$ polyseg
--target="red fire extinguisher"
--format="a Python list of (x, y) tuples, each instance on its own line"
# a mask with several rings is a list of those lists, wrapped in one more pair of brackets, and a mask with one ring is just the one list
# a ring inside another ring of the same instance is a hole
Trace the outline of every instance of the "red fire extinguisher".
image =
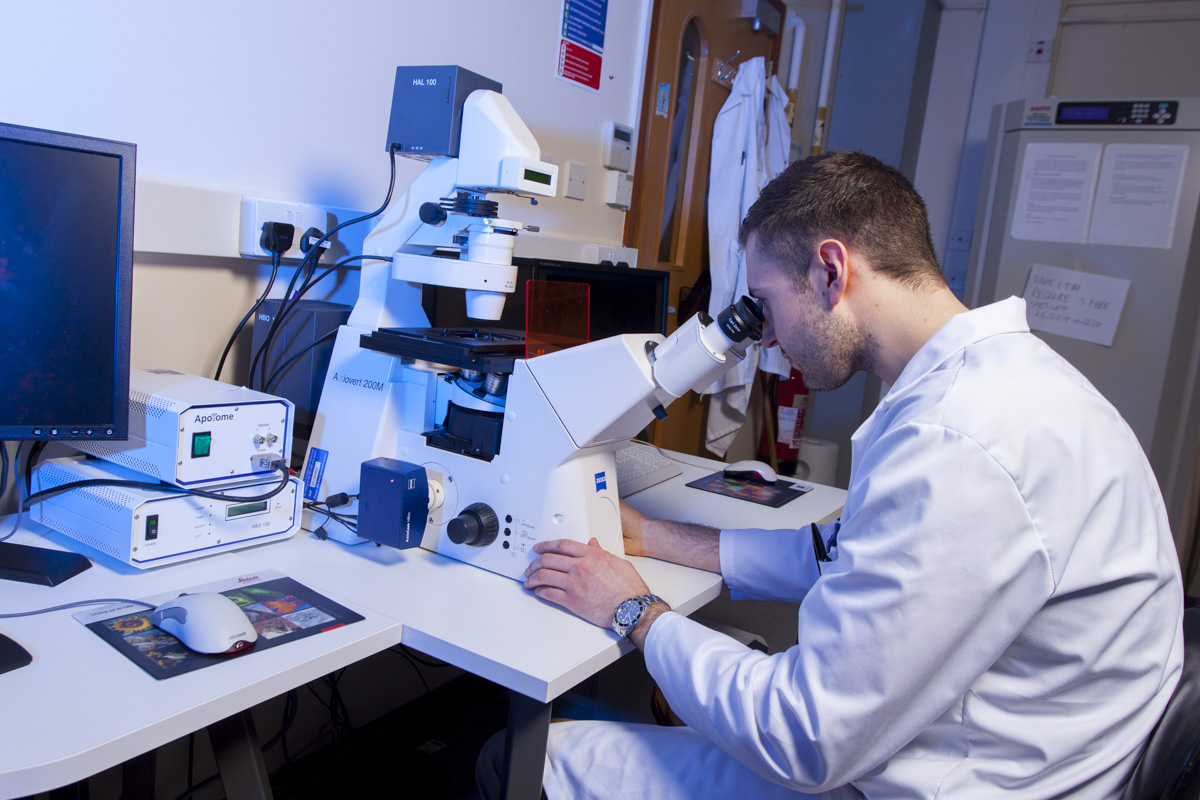
[[(794, 475), (800, 440), (806, 433), (811, 400), (811, 396), (800, 373), (793, 368), (788, 377), (771, 376), (766, 397), (767, 411), (772, 424), (764, 426), (763, 439), (760, 445), (759, 457), (777, 463), (777, 469), (781, 474)], [(772, 444), (774, 448), (774, 459), (770, 458)], [(767, 441), (767, 436), (773, 436), (774, 442)]]

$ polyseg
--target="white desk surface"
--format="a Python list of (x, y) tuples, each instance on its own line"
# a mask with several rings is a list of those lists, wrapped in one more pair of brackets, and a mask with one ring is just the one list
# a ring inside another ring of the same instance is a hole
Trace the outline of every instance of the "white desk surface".
[(717, 461), (663, 451), (683, 469), (683, 474), (626, 498), (629, 504), (643, 513), (653, 517), (691, 522), (719, 528), (799, 528), (813, 522), (824, 522), (840, 514), (846, 495), (846, 490), (788, 478), (799, 486), (814, 487), (810, 491), (778, 508), (733, 499), (715, 493), (687, 487), (687, 483), (719, 470), (725, 465)]
[[(421, 549), (401, 551), (369, 544), (349, 546), (301, 533), (289, 540), (145, 571), (118, 564), (27, 520), (12, 541), (84, 551), (95, 566), (55, 588), (0, 581), (0, 609), (10, 612), (35, 609), (77, 600), (108, 597), (145, 598), (264, 569), (273, 569), (294, 578), (365, 616), (363, 621), (280, 647), (232, 659), (228, 663), (159, 681), (149, 676), (65, 612), (0, 621), (0, 629), (32, 652), (34, 663), (0, 676), (0, 702), (5, 722), (0, 728), (0, 798), (25, 796), (80, 780), (401, 642), (536, 700), (548, 702), (616, 660), (633, 645), (536, 598), (517, 582)], [(643, 513), (725, 527), (794, 527), (830, 517), (840, 509), (846, 493), (822, 486), (777, 510), (737, 501), (682, 486), (720, 465), (690, 458), (683, 475), (628, 498)], [(633, 559), (649, 586), (682, 613), (690, 614), (720, 594), (721, 579), (714, 574), (649, 559)], [(0, 530), (6, 530), (12, 518), (0, 518)]]
[[(350, 596), (369, 608), (404, 622), (402, 643), (539, 701), (547, 703), (633, 648), (610, 630), (596, 627), (533, 595), (519, 582), (422, 549), (397, 550), (368, 543), (349, 546), (303, 534), (287, 542), (257, 549), (246, 556), (330, 595)], [(722, 579), (716, 574), (647, 559), (634, 559), (650, 586), (684, 613), (690, 613), (718, 595)]]

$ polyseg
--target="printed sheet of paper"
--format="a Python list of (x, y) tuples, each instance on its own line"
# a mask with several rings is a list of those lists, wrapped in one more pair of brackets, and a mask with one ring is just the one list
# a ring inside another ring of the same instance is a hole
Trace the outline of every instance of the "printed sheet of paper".
[(1088, 242), (1094, 244), (1145, 247), (1169, 249), (1172, 245), (1176, 218), (1180, 201), (1183, 176), (1189, 150), (1187, 145), (1108, 144), (1105, 148)]
[(1011, 230), (1012, 237), (1021, 240), (1086, 243), (1101, 153), (1101, 144), (1077, 143), (1030, 143), (1025, 148)]
[(1128, 280), (1114, 278), (1034, 263), (1023, 294), (1027, 304), (1027, 317), (1030, 328), (1107, 346), (1112, 345), (1130, 285)]

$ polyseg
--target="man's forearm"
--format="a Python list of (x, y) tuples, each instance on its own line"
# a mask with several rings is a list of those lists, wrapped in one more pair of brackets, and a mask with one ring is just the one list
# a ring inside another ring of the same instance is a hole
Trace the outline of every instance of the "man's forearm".
[(646, 518), (643, 523), (643, 543), (648, 556), (713, 572), (720, 573), (719, 542), (720, 533), (717, 529), (689, 523)]

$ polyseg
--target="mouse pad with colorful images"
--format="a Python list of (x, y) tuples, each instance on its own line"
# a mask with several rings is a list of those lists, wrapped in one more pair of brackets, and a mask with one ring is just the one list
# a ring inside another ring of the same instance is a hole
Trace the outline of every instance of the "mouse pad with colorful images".
[(720, 494), (755, 503), (777, 508), (810, 491), (813, 487), (800, 485), (787, 480), (780, 479), (770, 484), (746, 480), (740, 480), (728, 477), (722, 472), (716, 472), (685, 484), (690, 487)]
[(113, 606), (103, 610), (77, 613), (75, 617), (145, 671), (159, 680), (224, 662), (362, 620), (362, 616), (329, 599), (291, 578), (270, 572), (223, 582), (220, 587), (213, 586), (199, 587), (184, 591), (219, 591), (239, 605), (254, 625), (259, 637), (251, 647), (234, 655), (208, 655), (190, 651), (175, 637), (153, 626), (150, 621), (151, 609), (130, 610), (131, 606)]

